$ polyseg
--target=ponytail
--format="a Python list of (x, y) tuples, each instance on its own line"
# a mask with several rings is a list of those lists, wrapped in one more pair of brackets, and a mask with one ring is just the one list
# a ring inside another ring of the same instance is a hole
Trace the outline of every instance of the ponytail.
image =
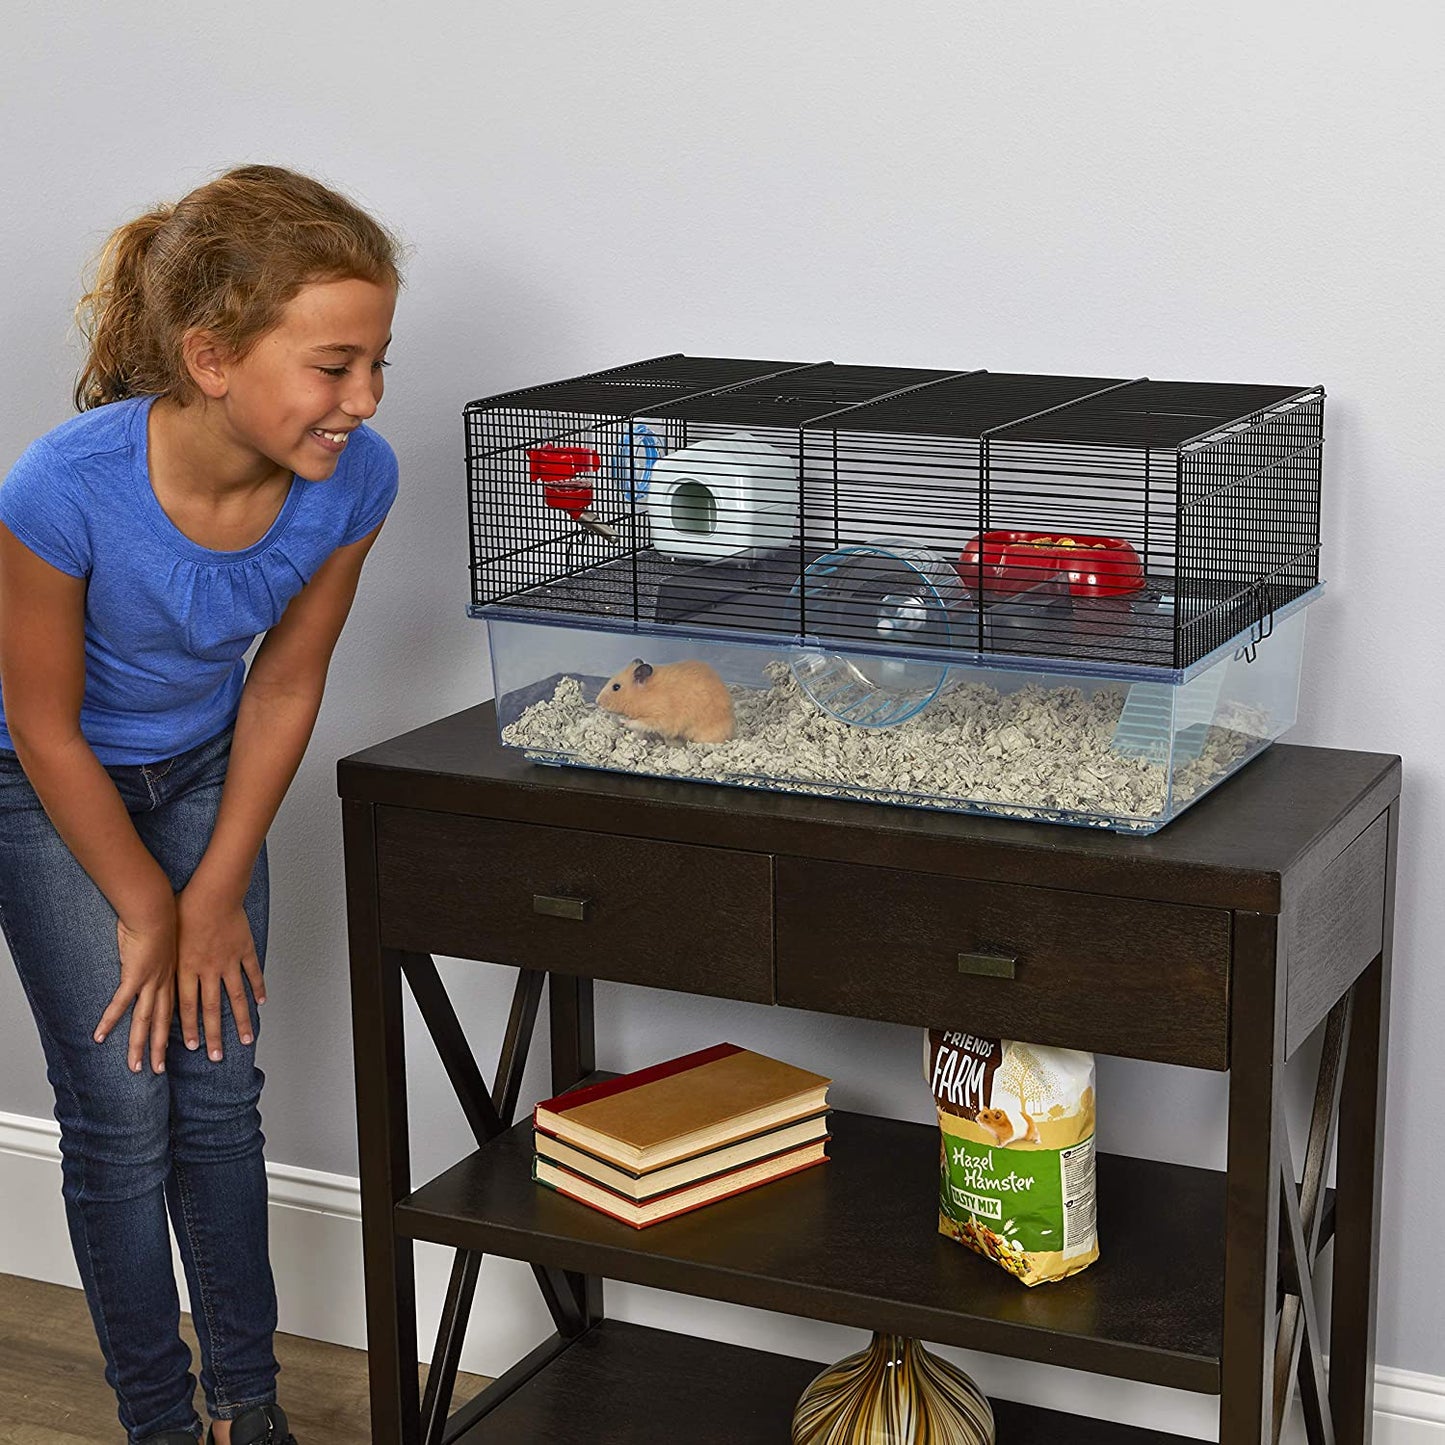
[(147, 391), (160, 368), (157, 342), (149, 324), (144, 285), (147, 259), (158, 236), (174, 214), (174, 206), (165, 205), (118, 228), (106, 242), (97, 261), (94, 282), (75, 308), (75, 321), (88, 342), (88, 357), (75, 385), (74, 402), (79, 412)]

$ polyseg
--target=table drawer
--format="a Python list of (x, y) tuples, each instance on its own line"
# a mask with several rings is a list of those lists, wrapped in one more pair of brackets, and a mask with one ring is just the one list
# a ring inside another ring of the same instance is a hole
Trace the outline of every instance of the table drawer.
[(771, 860), (769, 856), (386, 806), (376, 808), (379, 916), (382, 945), (759, 1002), (773, 1002)]
[(977, 882), (889, 869), (779, 857), (777, 861), (777, 1002), (790, 1006), (1068, 1047), (1215, 1069), (1228, 1067), (1229, 912), (1023, 886)]

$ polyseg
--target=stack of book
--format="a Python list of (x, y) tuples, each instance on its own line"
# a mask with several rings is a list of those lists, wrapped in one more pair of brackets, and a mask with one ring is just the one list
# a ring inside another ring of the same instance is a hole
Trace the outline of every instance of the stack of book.
[(726, 1043), (555, 1097), (535, 1107), (534, 1180), (639, 1229), (825, 1161), (828, 1078)]

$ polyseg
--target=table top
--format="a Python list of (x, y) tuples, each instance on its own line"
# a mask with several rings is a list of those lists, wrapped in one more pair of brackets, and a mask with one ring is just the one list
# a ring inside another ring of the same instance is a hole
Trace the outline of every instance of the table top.
[(346, 800), (767, 852), (789, 853), (954, 875), (1279, 914), (1289, 890), (1305, 887), (1399, 795), (1401, 768), (1398, 756), (1276, 743), (1155, 835), (1133, 836), (1092, 829), (590, 770), (536, 765), (499, 740), (494, 704), (488, 701), (345, 757), (338, 762), (338, 792)]

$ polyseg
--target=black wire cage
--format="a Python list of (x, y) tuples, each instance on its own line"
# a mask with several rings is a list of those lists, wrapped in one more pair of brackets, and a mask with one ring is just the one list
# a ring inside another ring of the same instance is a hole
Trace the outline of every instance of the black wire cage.
[(1269, 634), (1275, 613), (1318, 587), (1323, 388), (916, 369), (684, 356), (678, 353), (472, 402), (465, 409), (473, 614), (643, 632), (672, 630), (797, 644), (819, 638), (863, 652), (911, 647), (984, 661), (1011, 656), (1186, 673), (1227, 645), (1247, 645)]

